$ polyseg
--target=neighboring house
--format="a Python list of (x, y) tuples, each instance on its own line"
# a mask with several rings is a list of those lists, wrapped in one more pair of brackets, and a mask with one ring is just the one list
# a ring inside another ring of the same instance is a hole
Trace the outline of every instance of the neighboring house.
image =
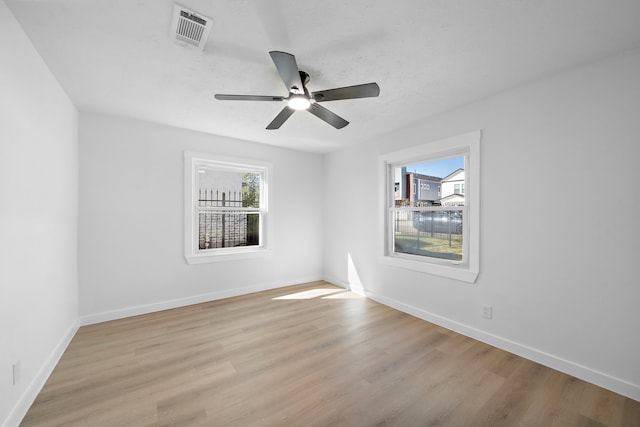
[(437, 203), (441, 205), (442, 206), (464, 206), (464, 195), (462, 194), (451, 194), (438, 200)]
[(461, 167), (443, 178), (421, 174), (413, 172), (408, 172), (404, 167), (396, 170), (395, 195), (396, 204), (400, 204), (405, 203), (409, 206), (427, 205), (460, 206), (464, 205), (464, 189), (465, 171)]
[(442, 197), (437, 202), (443, 206), (464, 206), (464, 189), (465, 173), (464, 169), (460, 168), (443, 178), (441, 182), (442, 188)]
[(445, 177), (441, 180), (442, 184), (442, 198), (446, 197), (453, 194), (464, 194), (464, 187), (465, 173), (464, 169), (460, 168)]
[(413, 172), (407, 172), (406, 166), (396, 170), (395, 200), (397, 204), (405, 200), (409, 206), (415, 206), (418, 204), (424, 204), (431, 205), (441, 198), (441, 178), (433, 176), (425, 175)]

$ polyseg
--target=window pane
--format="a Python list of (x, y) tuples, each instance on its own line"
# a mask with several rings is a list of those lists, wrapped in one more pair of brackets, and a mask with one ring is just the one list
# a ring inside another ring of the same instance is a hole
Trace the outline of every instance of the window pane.
[(261, 176), (259, 173), (251, 172), (249, 173), (244, 173), (242, 177), (242, 196), (243, 202), (242, 206), (245, 207), (260, 208), (260, 184)]
[(198, 248), (202, 250), (220, 248), (228, 248), (244, 246), (255, 246), (259, 245), (260, 216), (259, 212), (224, 210), (226, 211), (210, 210), (200, 210), (198, 213), (198, 225), (199, 233)]
[(224, 171), (203, 167), (198, 168), (198, 206), (207, 207), (243, 207), (243, 201), (242, 192), (243, 184), (243, 172), (234, 172)]
[(457, 261), (462, 261), (463, 251), (463, 216), (462, 211), (455, 210), (435, 211), (411, 211), (393, 210), (393, 244), (394, 252), (439, 258)]
[(381, 190), (380, 204), (384, 206), (384, 226), (378, 240), (385, 264), (472, 283), (476, 280), (479, 270), (479, 189), (480, 130), (440, 140), (413, 146), (379, 156), (380, 177), (386, 185)]
[[(260, 246), (259, 234), (260, 230), (260, 199), (261, 173), (238, 169), (232, 170), (204, 164), (197, 167), (198, 197), (197, 205), (198, 211), (198, 250), (247, 246)], [(250, 208), (253, 210), (233, 210), (228, 208)]]
[(268, 254), (273, 238), (266, 235), (273, 233), (273, 221), (269, 221), (268, 180), (272, 172), (272, 163), (263, 161), (215, 155), (211, 153), (199, 153), (184, 151), (185, 167), (185, 195), (184, 246), (185, 258), (188, 264), (197, 264), (260, 257)]
[(400, 165), (393, 168), (394, 180), (394, 198), (396, 207), (405, 206), (415, 207), (438, 206), (464, 206), (464, 184), (465, 176), (464, 155), (413, 164)]
[(251, 207), (256, 208), (260, 208), (260, 194), (261, 174), (257, 172), (244, 172), (226, 171), (209, 168), (205, 166), (198, 167), (198, 176), (199, 202), (199, 206)]

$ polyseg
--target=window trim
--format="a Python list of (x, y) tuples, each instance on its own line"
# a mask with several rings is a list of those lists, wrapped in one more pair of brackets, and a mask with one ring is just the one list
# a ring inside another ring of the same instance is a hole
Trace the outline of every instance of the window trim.
[[(395, 267), (413, 270), (470, 283), (474, 283), (479, 273), (480, 223), (480, 149), (481, 131), (479, 130), (380, 155), (379, 160), (379, 187), (380, 193), (379, 228), (379, 251), (381, 262)], [(465, 175), (466, 190), (465, 199), (466, 219), (464, 225), (467, 230), (465, 245), (468, 251), (466, 258), (463, 263), (427, 257), (389, 252), (391, 248), (390, 208), (394, 195), (389, 186), (393, 178), (390, 167), (419, 162), (420, 161), (455, 156), (464, 153), (466, 154)]]
[[(269, 218), (272, 191), (269, 185), (272, 174), (272, 166), (270, 162), (205, 153), (184, 151), (184, 255), (188, 264), (196, 264), (244, 259), (264, 256), (269, 254), (273, 246), (273, 237), (272, 222)], [(202, 163), (209, 163), (223, 169), (244, 171), (245, 170), (260, 170), (263, 175), (260, 198), (261, 204), (260, 245), (201, 251), (197, 249), (197, 243), (198, 223), (196, 217), (197, 211), (196, 206), (197, 180), (195, 166)]]

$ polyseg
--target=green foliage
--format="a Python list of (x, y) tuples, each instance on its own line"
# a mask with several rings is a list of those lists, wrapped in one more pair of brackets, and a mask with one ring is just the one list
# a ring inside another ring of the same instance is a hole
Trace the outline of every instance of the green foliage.
[(259, 207), (260, 201), (259, 202), (260, 190), (260, 175), (256, 173), (244, 173), (242, 177), (242, 193), (243, 207)]

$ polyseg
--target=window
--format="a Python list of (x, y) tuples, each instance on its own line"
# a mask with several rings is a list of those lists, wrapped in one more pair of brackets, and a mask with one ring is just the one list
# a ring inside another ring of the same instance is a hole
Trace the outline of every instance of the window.
[(228, 158), (206, 154), (185, 152), (185, 258), (189, 264), (235, 259), (264, 254), (267, 249), (268, 235), (267, 231), (268, 197), (267, 193), (270, 164), (262, 162)]
[[(380, 241), (383, 262), (399, 267), (411, 269), (473, 283), (479, 272), (479, 154), (480, 132), (478, 131), (400, 151), (380, 155), (381, 197), (383, 210)], [(427, 175), (432, 183), (439, 182), (437, 192), (426, 193), (419, 198), (393, 191), (394, 183), (402, 179), (407, 170), (411, 170), (414, 176)]]

